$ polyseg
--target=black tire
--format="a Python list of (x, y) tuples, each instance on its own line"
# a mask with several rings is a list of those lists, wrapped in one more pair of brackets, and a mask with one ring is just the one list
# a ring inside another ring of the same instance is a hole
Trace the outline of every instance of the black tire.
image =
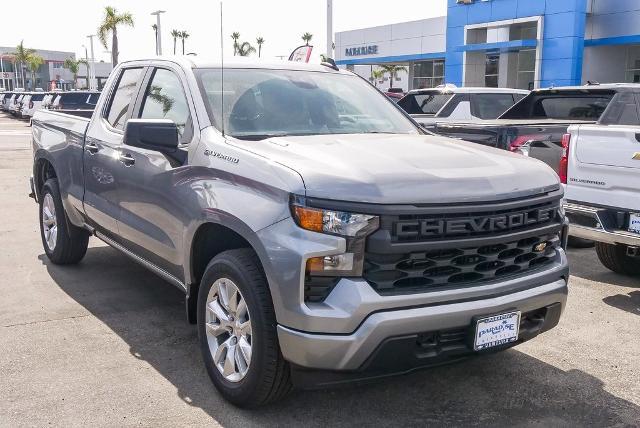
[(595, 246), (595, 242), (587, 239), (577, 237), (569, 236), (568, 241), (568, 246), (571, 248), (591, 248)]
[(627, 256), (627, 246), (619, 244), (610, 244), (597, 242), (596, 245), (596, 251), (599, 259), (604, 266), (614, 272), (626, 275), (640, 275), (640, 259)]
[[(197, 326), (200, 345), (206, 369), (214, 385), (226, 400), (240, 407), (252, 408), (276, 401), (285, 396), (292, 388), (289, 365), (282, 356), (279, 345), (276, 328), (276, 320), (268, 284), (258, 257), (252, 249), (244, 248), (225, 251), (214, 257), (208, 265), (201, 281), (198, 294)], [(214, 282), (221, 278), (227, 278), (234, 282), (245, 300), (251, 317), (251, 338), (252, 346), (251, 361), (245, 377), (236, 382), (228, 381), (216, 367), (208, 344), (205, 321), (207, 297)]]
[[(43, 187), (39, 204), (39, 209), (40, 229), (42, 242), (45, 253), (52, 263), (61, 265), (78, 263), (84, 256), (87, 250), (89, 237), (89, 232), (70, 223), (67, 218), (62, 202), (57, 179), (53, 178), (47, 180)], [(43, 207), (47, 194), (51, 196), (55, 210), (57, 233), (53, 250), (50, 248), (45, 235), (45, 227), (43, 223)]]

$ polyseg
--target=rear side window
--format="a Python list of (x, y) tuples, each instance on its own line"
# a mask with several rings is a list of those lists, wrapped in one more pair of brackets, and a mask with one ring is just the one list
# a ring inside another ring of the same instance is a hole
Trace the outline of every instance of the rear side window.
[(142, 68), (131, 68), (123, 70), (111, 99), (109, 108), (106, 114), (107, 121), (114, 129), (124, 130), (124, 126), (127, 118), (127, 114), (138, 84), (142, 72)]
[(601, 116), (609, 103), (609, 99), (603, 98), (597, 98), (580, 97), (578, 98), (567, 97), (563, 98), (550, 98), (541, 100), (535, 107), (534, 112), (534, 116), (546, 117), (556, 119), (587, 119), (585, 120), (597, 119)]
[(541, 118), (564, 120), (583, 120), (594, 121), (598, 120), (615, 94), (611, 91), (599, 90), (552, 90), (541, 92), (535, 92), (527, 96), (501, 117), (503, 119), (543, 119)]
[(169, 119), (176, 123), (183, 143), (187, 142), (191, 139), (192, 133), (191, 115), (182, 84), (177, 76), (171, 71), (164, 69), (156, 69), (147, 89), (144, 96), (140, 118), (151, 119)]
[(31, 101), (42, 101), (44, 99), (45, 95), (46, 94), (36, 94), (31, 96)]
[(633, 93), (625, 92), (616, 95), (602, 117), (600, 123), (607, 125), (623, 125), (636, 126), (640, 125), (640, 120), (638, 112), (638, 107), (636, 101), (636, 97)]
[(512, 94), (492, 94), (489, 93), (485, 94), (473, 94), (471, 97), (471, 111), (472, 115), (481, 119), (495, 119), (511, 107), (514, 103), (514, 99)]
[(410, 94), (398, 101), (398, 105), (409, 114), (423, 114), (434, 115), (440, 111), (444, 106), (453, 96), (452, 94), (432, 93), (419, 93), (415, 94)]

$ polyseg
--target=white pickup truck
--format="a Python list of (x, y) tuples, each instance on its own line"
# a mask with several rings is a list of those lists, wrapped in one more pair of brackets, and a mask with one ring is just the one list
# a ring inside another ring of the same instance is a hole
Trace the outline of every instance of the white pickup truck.
[(596, 241), (597, 255), (603, 265), (614, 272), (630, 275), (640, 275), (640, 85), (629, 85), (620, 88), (597, 124), (572, 125), (563, 139), (564, 154), (560, 163), (559, 174), (566, 187), (567, 202), (565, 209), (570, 221), (570, 236)]

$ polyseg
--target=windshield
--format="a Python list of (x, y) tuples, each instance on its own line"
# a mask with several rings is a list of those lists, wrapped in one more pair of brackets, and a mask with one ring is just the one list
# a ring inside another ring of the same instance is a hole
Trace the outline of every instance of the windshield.
[(357, 76), (319, 72), (259, 69), (224, 69), (224, 97), (222, 96), (221, 73), (219, 69), (199, 69), (196, 73), (202, 94), (208, 105), (208, 111), (216, 128), (221, 129), (220, 118), (224, 116), (224, 129), (227, 134), (237, 138), (257, 140), (274, 136), (370, 133), (418, 133), (416, 127), (383, 95)]
[(440, 111), (444, 106), (453, 96), (453, 94), (448, 94), (437, 92), (431, 93), (419, 92), (421, 93), (409, 94), (397, 102), (408, 114), (421, 114), (434, 115)]

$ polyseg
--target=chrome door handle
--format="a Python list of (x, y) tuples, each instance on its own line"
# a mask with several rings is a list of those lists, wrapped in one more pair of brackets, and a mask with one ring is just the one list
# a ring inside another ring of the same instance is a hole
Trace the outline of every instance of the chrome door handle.
[(127, 153), (125, 154), (120, 154), (119, 158), (120, 162), (124, 164), (127, 167), (129, 167), (135, 164), (135, 158), (132, 157), (131, 154)]
[(89, 143), (85, 143), (85, 149), (88, 153), (92, 155), (97, 153), (100, 149), (97, 144), (90, 142)]

